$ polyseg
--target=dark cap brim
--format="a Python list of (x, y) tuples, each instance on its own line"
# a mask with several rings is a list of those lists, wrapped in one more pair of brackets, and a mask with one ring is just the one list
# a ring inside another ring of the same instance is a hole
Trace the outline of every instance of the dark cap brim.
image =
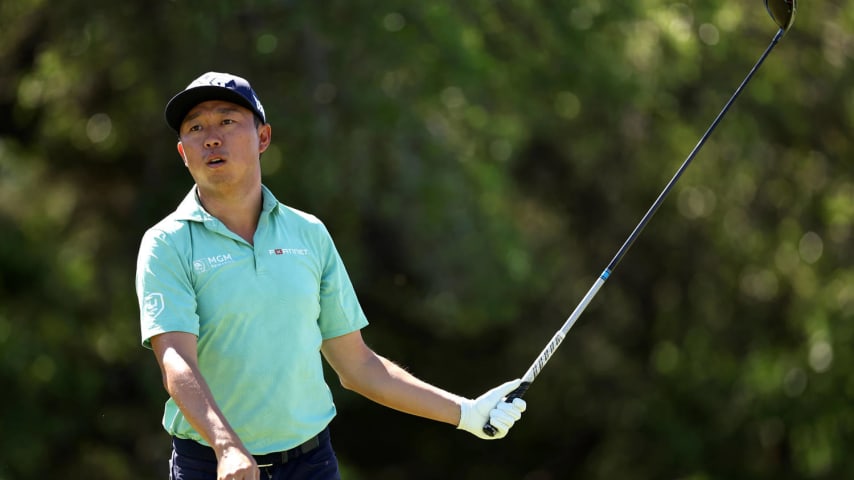
[(197, 105), (203, 102), (213, 100), (220, 100), (230, 102), (244, 107), (250, 110), (263, 121), (265, 120), (263, 115), (244, 97), (238, 93), (226, 88), (218, 86), (199, 86), (181, 92), (174, 96), (168, 103), (165, 110), (166, 123), (176, 132), (180, 132), (180, 127), (187, 114)]

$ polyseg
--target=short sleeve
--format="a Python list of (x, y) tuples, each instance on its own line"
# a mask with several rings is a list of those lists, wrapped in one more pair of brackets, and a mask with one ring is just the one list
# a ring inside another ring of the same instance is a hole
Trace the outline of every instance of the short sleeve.
[(183, 252), (175, 244), (173, 236), (155, 228), (146, 232), (142, 240), (137, 260), (136, 281), (136, 290), (139, 304), (142, 345), (150, 349), (150, 337), (163, 333), (174, 331), (186, 332), (199, 336), (199, 320), (196, 310), (196, 299), (188, 264), (189, 252)]
[(325, 248), (324, 261), (320, 289), (320, 308), (319, 324), (323, 339), (332, 338), (356, 331), (368, 325), (367, 319), (358, 301), (356, 293), (342, 260), (327, 230), (321, 224), (325, 238)]

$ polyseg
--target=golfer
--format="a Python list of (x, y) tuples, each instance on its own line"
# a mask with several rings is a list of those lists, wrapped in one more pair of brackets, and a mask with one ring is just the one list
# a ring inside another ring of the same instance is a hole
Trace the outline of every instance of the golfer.
[[(508, 381), (472, 401), (425, 383), (367, 347), (360, 332), (368, 324), (341, 259), (325, 226), (314, 216), (283, 205), (261, 182), (260, 156), (271, 144), (271, 130), (261, 103), (247, 80), (230, 74), (210, 72), (199, 77), (167, 103), (165, 114), (168, 125), (178, 133), (177, 150), (195, 184), (176, 210), (145, 233), (139, 250), (136, 278), (143, 346), (154, 350), (168, 395), (162, 424), (172, 438), (171, 479), (340, 479), (328, 426), (337, 412), (323, 374), (322, 355), (346, 388), (393, 409), (456, 426), (484, 439), (504, 437), (526, 408), (524, 400), (502, 401), (521, 381)], [(483, 434), (482, 427), (488, 420), (498, 431), (493, 438)]]

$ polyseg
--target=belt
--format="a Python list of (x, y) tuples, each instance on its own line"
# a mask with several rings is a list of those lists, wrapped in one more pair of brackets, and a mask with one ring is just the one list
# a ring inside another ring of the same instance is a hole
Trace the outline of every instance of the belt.
[[(321, 432), (300, 445), (288, 450), (253, 456), (259, 467), (267, 467), (278, 464), (283, 464), (295, 459), (319, 447), (323, 436), (328, 436), (328, 427)], [(192, 440), (173, 437), (173, 448), (177, 454), (198, 459), (215, 462), (217, 461), (215, 453), (213, 449), (209, 447)]]

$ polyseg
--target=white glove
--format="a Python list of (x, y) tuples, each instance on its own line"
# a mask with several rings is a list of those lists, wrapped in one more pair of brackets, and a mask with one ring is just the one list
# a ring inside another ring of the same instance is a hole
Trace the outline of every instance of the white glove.
[[(510, 403), (504, 402), (504, 398), (521, 384), (521, 380), (517, 379), (503, 384), (490, 390), (474, 400), (468, 399), (461, 399), (461, 418), (457, 428), (469, 432), (482, 439), (499, 439), (505, 437), (510, 429), (521, 417), (526, 408), (526, 402), (520, 398), (516, 398)], [(493, 436), (489, 436), (482, 431), (488, 420), (498, 432)]]

